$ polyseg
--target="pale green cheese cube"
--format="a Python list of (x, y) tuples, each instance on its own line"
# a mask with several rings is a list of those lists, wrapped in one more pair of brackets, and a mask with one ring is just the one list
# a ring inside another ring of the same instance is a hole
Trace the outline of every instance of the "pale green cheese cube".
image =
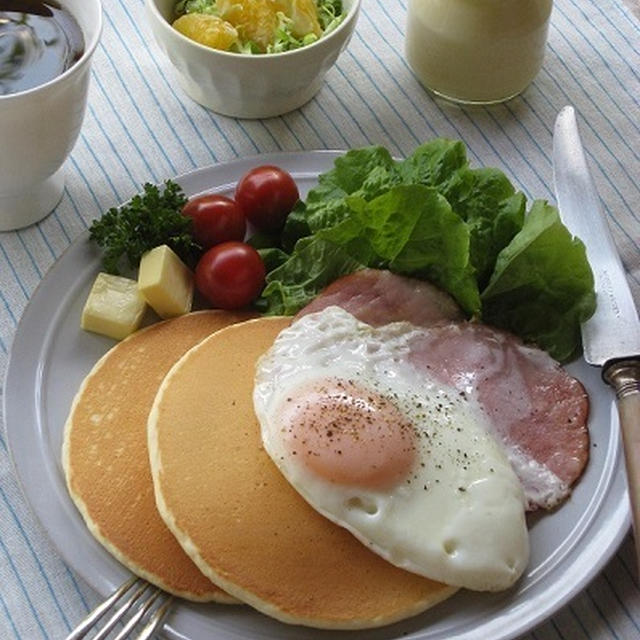
[(194, 278), (191, 271), (173, 251), (166, 245), (161, 245), (149, 251), (142, 256), (139, 267), (138, 286), (140, 292), (146, 301), (161, 318), (168, 318), (183, 315), (191, 310), (194, 291)]
[(145, 301), (138, 290), (137, 282), (131, 279), (100, 272), (96, 278), (84, 307), (81, 319), (81, 328), (104, 335), (118, 340), (122, 339), (138, 329), (142, 321), (146, 306)]

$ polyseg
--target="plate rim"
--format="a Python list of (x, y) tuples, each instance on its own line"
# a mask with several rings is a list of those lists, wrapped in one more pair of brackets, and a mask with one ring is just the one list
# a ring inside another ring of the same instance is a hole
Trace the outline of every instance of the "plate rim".
[[(92, 575), (90, 569), (79, 565), (65, 547), (63, 549), (46, 524), (47, 520), (36, 506), (38, 501), (32, 499), (35, 488), (27, 486), (24, 469), (26, 464), (21, 454), (16, 454), (17, 435), (9, 425), (14, 412), (9, 392), (19, 380), (14, 380), (20, 371), (18, 357), (22, 343), (28, 339), (27, 331), (46, 287), (76, 252), (82, 251), (83, 245), (89, 250), (89, 230), (84, 230), (72, 241), (52, 264), (30, 296), (15, 331), (7, 362), (3, 388), (3, 412), (8, 452), (14, 475), (31, 512), (64, 562), (80, 575), (86, 583), (103, 596), (128, 574), (129, 570), (112, 558), (108, 572)], [(245, 171), (258, 164), (274, 164), (282, 166), (295, 173), (316, 177), (320, 171), (328, 170), (336, 158), (345, 154), (346, 150), (317, 150), (313, 151), (285, 151), (255, 155), (200, 167), (170, 178), (182, 185), (196, 183), (202, 178), (213, 174), (214, 181), (219, 174), (220, 180), (205, 190), (185, 191), (189, 197), (207, 191), (219, 192), (229, 188), (239, 177), (223, 181), (225, 177)], [(617, 551), (630, 527), (630, 515), (626, 486), (615, 509), (616, 517), (616, 526), (609, 537), (609, 542), (606, 548), (573, 585), (563, 590), (551, 606), (541, 607), (537, 615), (530, 616), (505, 631), (498, 639), (508, 640), (528, 631), (550, 617), (588, 585)], [(185, 640), (197, 640), (172, 627), (170, 620), (165, 630), (169, 637)], [(617, 440), (617, 455), (620, 456), (621, 446), (612, 399), (611, 427)], [(42, 368), (33, 373), (37, 381), (42, 374)], [(449, 638), (470, 638), (468, 634), (449, 636)], [(422, 638), (418, 630), (418, 635), (410, 634), (406, 637)], [(35, 388), (36, 401), (41, 390)], [(87, 529), (87, 535), (97, 544)], [(351, 637), (356, 637), (355, 632), (349, 632)], [(41, 348), (47, 343), (44, 338)], [(305, 164), (313, 167), (305, 169)], [(82, 516), (75, 514), (80, 521)], [(46, 338), (46, 332), (41, 335)]]

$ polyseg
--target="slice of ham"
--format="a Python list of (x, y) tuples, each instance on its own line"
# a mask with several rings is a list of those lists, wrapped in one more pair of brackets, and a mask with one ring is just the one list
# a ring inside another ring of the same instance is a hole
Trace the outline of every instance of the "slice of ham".
[(423, 328), (412, 341), (410, 358), (418, 371), (426, 369), (437, 379), (475, 397), (495, 428), (495, 436), (501, 442), (523, 486), (528, 510), (552, 508), (568, 497), (571, 487), (583, 472), (589, 457), (589, 437), (586, 424), (589, 407), (588, 397), (581, 383), (569, 375), (546, 352), (526, 346), (515, 336), (482, 324), (464, 321), (464, 315), (450, 296), (429, 283), (374, 269), (366, 269), (339, 279), (330, 285), (311, 303), (299, 312), (298, 317), (334, 305), (340, 306), (362, 321), (375, 326), (402, 320)]
[(589, 436), (586, 424), (589, 410), (589, 401), (584, 387), (544, 351), (526, 346), (514, 335), (478, 323), (466, 322), (438, 326), (416, 333), (410, 344), (410, 359), (417, 371), (427, 371), (437, 379), (476, 399), (489, 418), (495, 432), (523, 486), (528, 510), (553, 508), (569, 496), (571, 487), (583, 472), (589, 457)]
[(301, 310), (296, 317), (319, 311), (333, 305), (341, 307), (363, 322), (376, 327), (396, 321), (408, 321), (417, 326), (430, 326), (438, 322), (465, 319), (465, 315), (451, 296), (426, 281), (400, 276), (384, 270), (364, 269), (338, 279), (327, 287), (308, 305)]

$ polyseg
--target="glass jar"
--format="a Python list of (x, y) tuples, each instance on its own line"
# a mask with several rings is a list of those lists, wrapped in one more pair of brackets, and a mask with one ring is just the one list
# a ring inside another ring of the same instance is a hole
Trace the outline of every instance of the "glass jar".
[(530, 84), (542, 66), (553, 0), (409, 0), (406, 31), (406, 54), (408, 62), (422, 84), (437, 95), (457, 102), (483, 104), (502, 102), (519, 94)]

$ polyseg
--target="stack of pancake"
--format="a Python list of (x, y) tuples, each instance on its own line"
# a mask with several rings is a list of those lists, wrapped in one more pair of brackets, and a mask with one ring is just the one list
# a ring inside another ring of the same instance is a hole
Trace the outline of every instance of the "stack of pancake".
[(252, 398), (256, 360), (270, 347), (277, 334), (291, 322), (291, 318), (254, 318), (245, 313), (203, 311), (168, 320), (139, 331), (112, 348), (93, 368), (78, 391), (65, 428), (63, 462), (70, 494), (95, 537), (130, 570), (168, 591), (190, 600), (247, 604), (283, 622), (333, 629), (353, 629), (380, 626), (421, 612), (451, 595), (456, 589), (397, 568), (373, 553), (347, 531), (321, 516), (289, 485), (263, 449)]

